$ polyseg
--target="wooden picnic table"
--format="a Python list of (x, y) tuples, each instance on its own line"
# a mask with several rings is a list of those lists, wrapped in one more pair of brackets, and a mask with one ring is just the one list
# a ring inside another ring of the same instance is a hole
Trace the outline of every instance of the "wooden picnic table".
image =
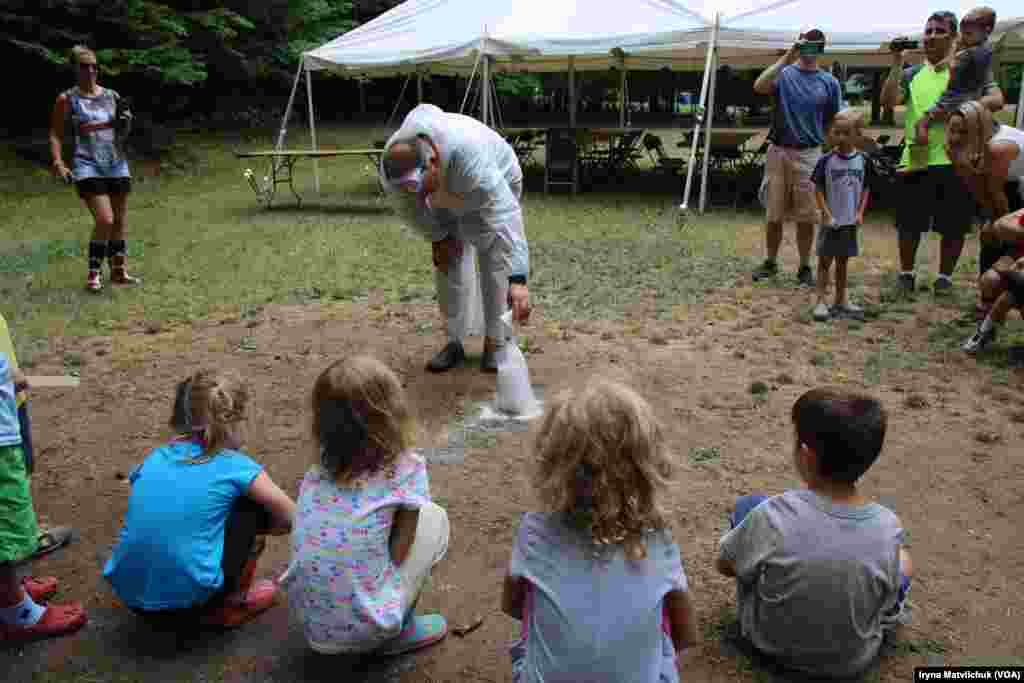
[(339, 157), (364, 156), (373, 161), (375, 172), (379, 168), (380, 160), (384, 150), (380, 148), (366, 148), (362, 149), (328, 149), (306, 150), (276, 150), (241, 152), (235, 152), (236, 158), (265, 158), (270, 160), (270, 174), (267, 178), (269, 186), (261, 188), (251, 169), (246, 169), (246, 177), (255, 193), (269, 209), (278, 185), (286, 183), (300, 206), (302, 199), (293, 186), (293, 169), (296, 162), (301, 159), (315, 159)]

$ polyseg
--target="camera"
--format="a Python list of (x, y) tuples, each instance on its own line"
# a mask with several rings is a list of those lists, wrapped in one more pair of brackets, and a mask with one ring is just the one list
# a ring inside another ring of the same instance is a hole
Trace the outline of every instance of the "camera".
[(894, 51), (916, 50), (920, 48), (920, 41), (906, 38), (899, 38), (894, 40), (890, 44), (890, 51)]
[(824, 53), (825, 41), (814, 41), (802, 40), (798, 42), (799, 53), (804, 56), (817, 55)]
[(115, 125), (118, 132), (122, 134), (127, 133), (130, 128), (131, 122), (133, 116), (131, 112), (131, 103), (125, 98), (119, 98), (116, 103), (115, 116)]

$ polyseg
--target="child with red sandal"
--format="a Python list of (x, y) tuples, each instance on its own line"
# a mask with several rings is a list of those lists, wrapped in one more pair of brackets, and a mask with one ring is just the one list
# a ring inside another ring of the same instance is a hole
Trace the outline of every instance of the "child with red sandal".
[(57, 591), (57, 580), (52, 577), (40, 579), (19, 579), (18, 564), (32, 557), (38, 547), (38, 532), (24, 457), (21, 446), (22, 441), (15, 397), (15, 384), (22, 384), (24, 378), (13, 371), (7, 354), (0, 351), (0, 642), (7, 643), (27, 642), (74, 632), (86, 624), (87, 616), (81, 603), (43, 605), (38, 603)]
[(231, 628), (242, 624), (276, 604), (278, 593), (276, 582), (255, 579), (256, 564), (265, 547), (265, 536), (289, 533), (295, 504), (251, 458), (240, 451), (243, 425), (248, 418), (249, 392), (247, 385), (233, 374), (202, 369), (179, 387), (179, 398), (187, 394), (187, 426), (189, 433), (155, 449), (129, 475), (132, 490), (119, 540), (103, 571), (119, 599), (139, 615), (153, 620)]

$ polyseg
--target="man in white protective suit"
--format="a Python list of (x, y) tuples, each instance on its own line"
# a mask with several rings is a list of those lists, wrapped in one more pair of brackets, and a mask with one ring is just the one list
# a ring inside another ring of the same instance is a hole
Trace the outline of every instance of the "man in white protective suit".
[(442, 275), (437, 278), (440, 308), (447, 322), (448, 344), (429, 361), (427, 368), (437, 373), (450, 369), (465, 361), (462, 339), (469, 331), (472, 312), (468, 304), (477, 285), (475, 260), (479, 260), (479, 292), (483, 305), (485, 340), (480, 368), (485, 372), (497, 372), (497, 351), (505, 343), (500, 316), (511, 306), (514, 320), (525, 323), (531, 313), (528, 288), (529, 254), (519, 200), (522, 192), (522, 172), (513, 149), (497, 132), (472, 117), (445, 112), (434, 105), (422, 104), (412, 110), (386, 144), (380, 170), (385, 189), (398, 194), (402, 219), (432, 243), (434, 265)]

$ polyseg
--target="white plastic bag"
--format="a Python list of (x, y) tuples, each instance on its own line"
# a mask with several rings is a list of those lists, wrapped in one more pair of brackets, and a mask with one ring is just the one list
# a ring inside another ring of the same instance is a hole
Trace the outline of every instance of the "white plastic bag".
[[(486, 329), (480, 278), (478, 271), (476, 249), (469, 242), (463, 242), (463, 255), (459, 263), (460, 270), (453, 280), (449, 280), (449, 276), (435, 269), (435, 283), (444, 322), (450, 326), (449, 332), (458, 338), (484, 334)], [(449, 305), (459, 305), (459, 310), (449, 313)]]
[(531, 385), (526, 360), (518, 345), (517, 339), (512, 335), (511, 310), (501, 317), (507, 331), (505, 344), (498, 353), (497, 392), (496, 408), (507, 414), (520, 416), (537, 412), (538, 404)]

